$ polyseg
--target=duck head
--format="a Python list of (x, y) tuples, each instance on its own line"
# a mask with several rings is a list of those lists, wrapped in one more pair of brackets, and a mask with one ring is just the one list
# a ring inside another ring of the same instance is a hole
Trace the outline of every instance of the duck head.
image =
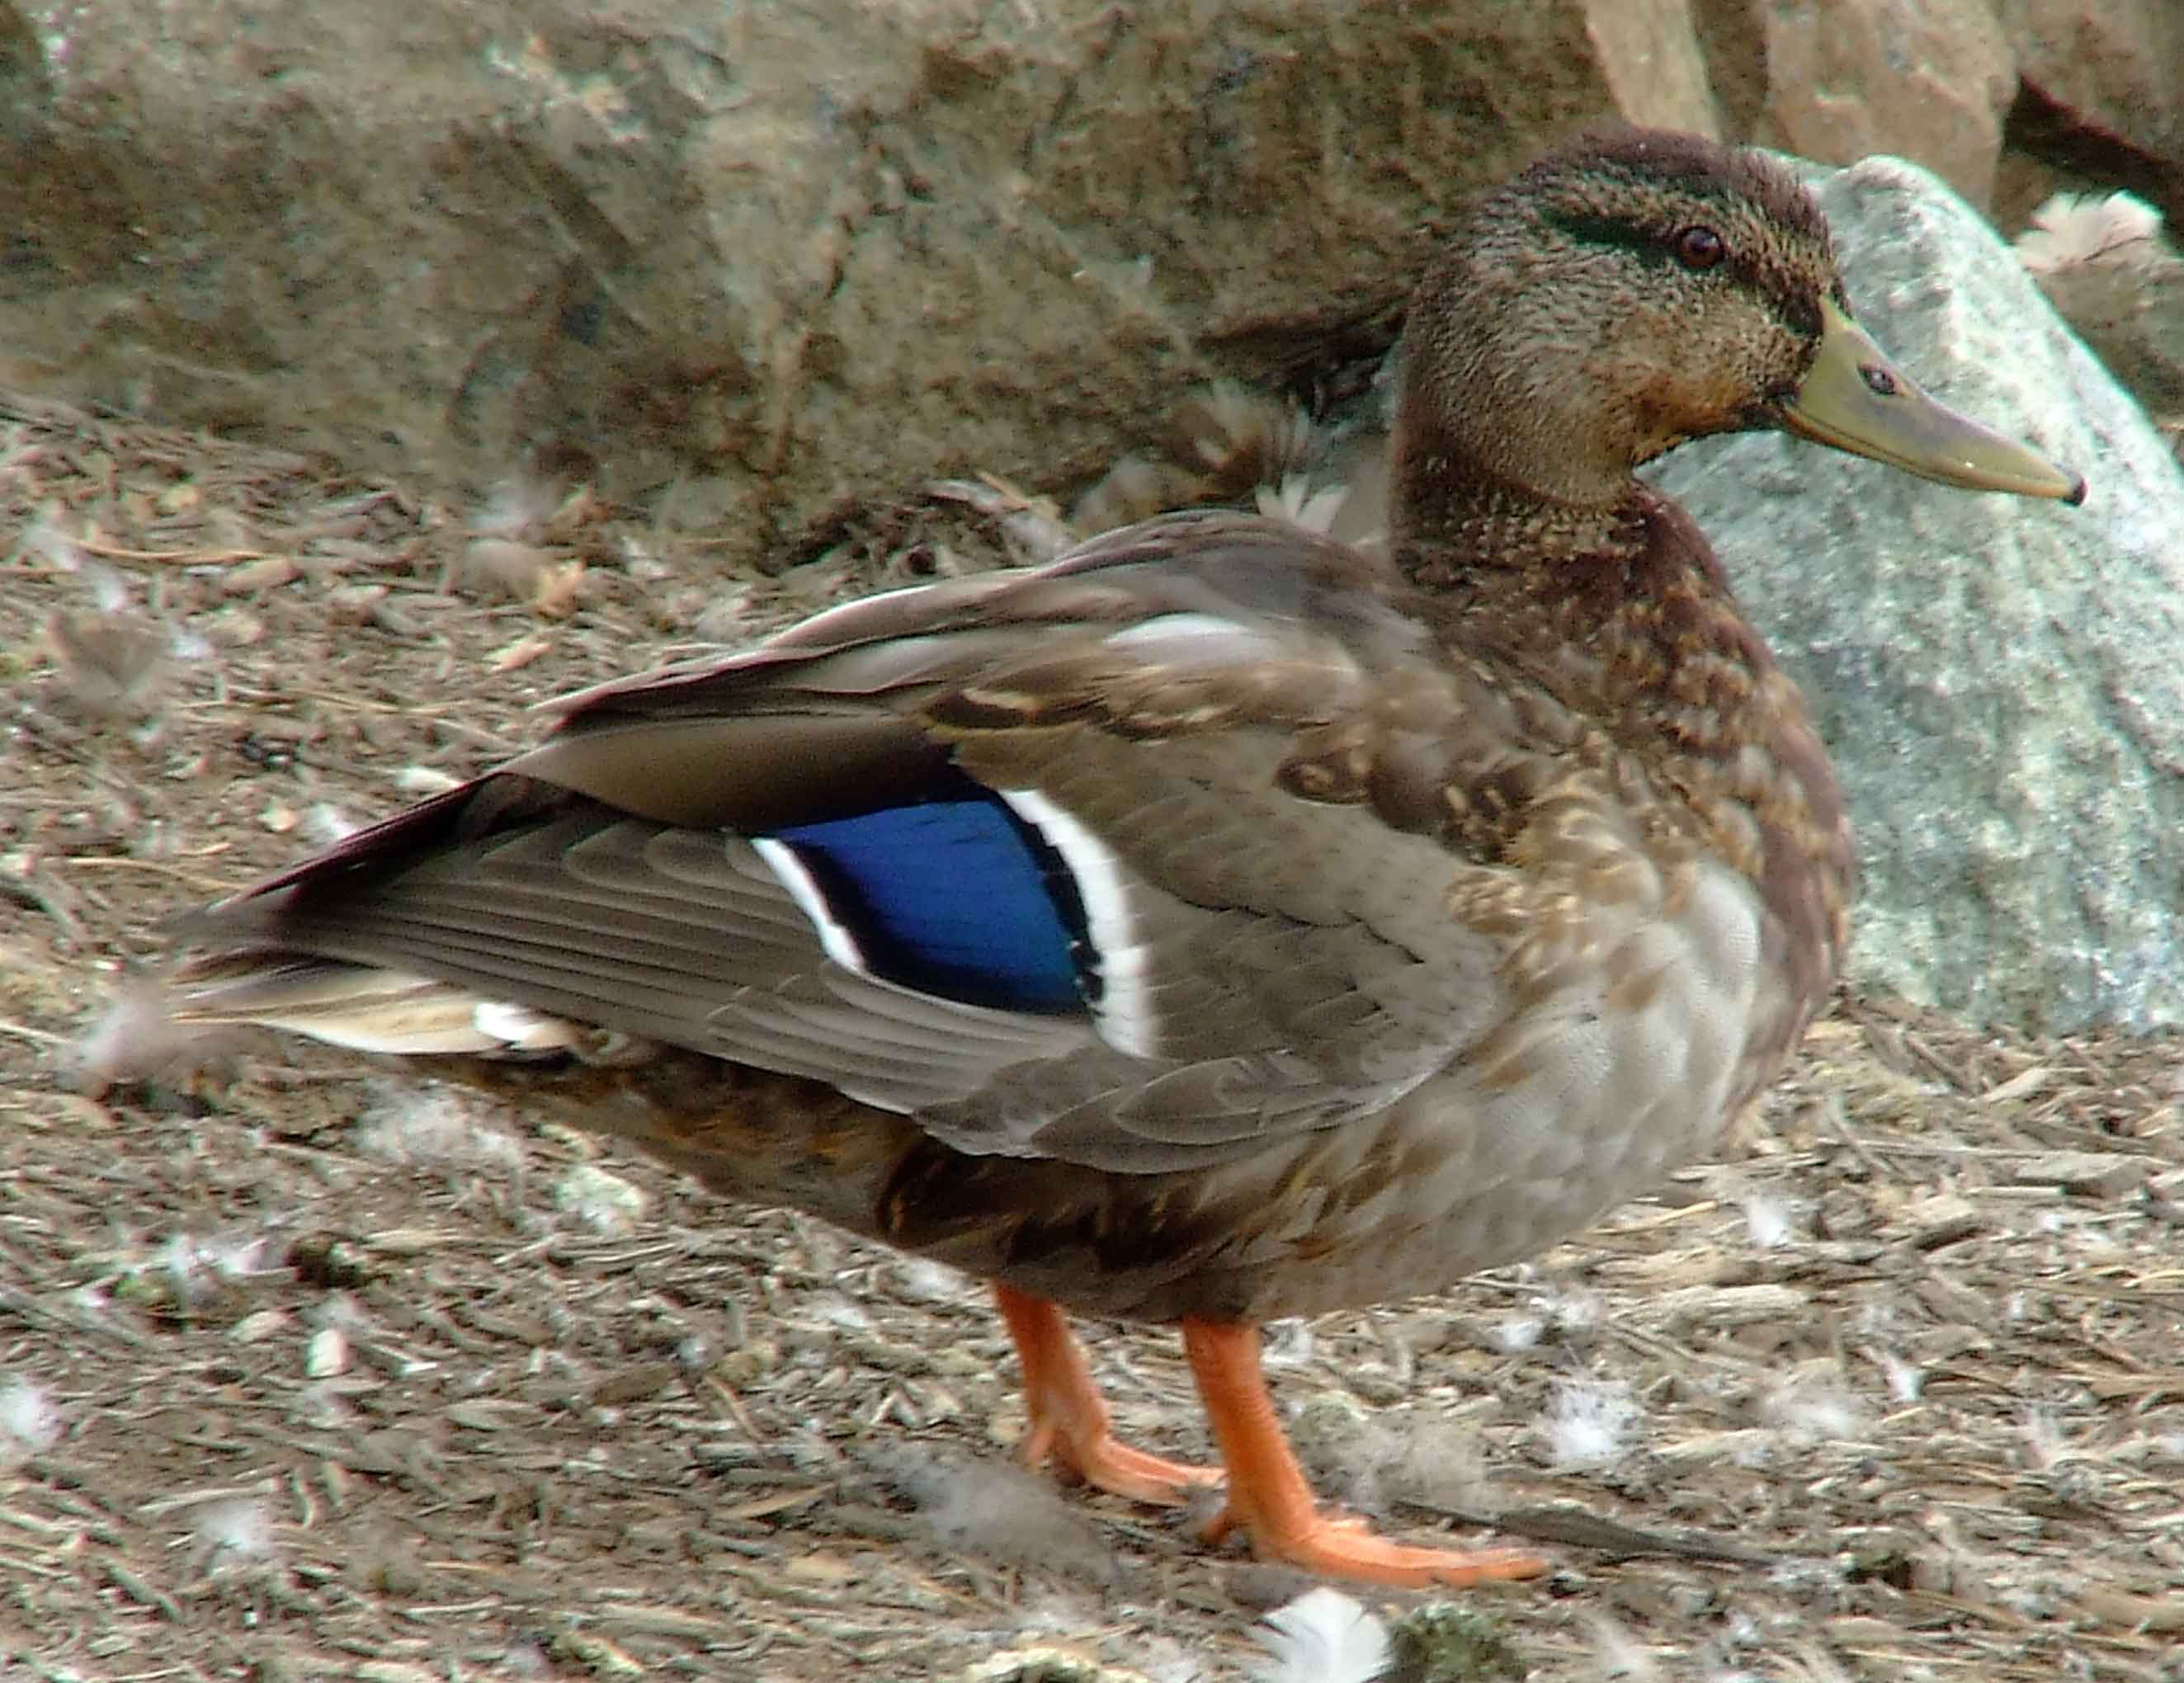
[[(1410, 316), (1407, 371), (1398, 411), (1396, 482), (1420, 499), (1460, 486), (1511, 491), (1562, 504), (1608, 509), (1629, 495), (1633, 469), (1690, 438), (1729, 432), (1778, 428), (1955, 487), (2080, 502), (2084, 480), (1931, 398), (1854, 321), (1825, 222), (1812, 195), (1772, 160), (1672, 132), (1634, 131), (1588, 138), (1545, 159), (1487, 198), (1424, 278)], [(1414, 525), (1430, 528), (1435, 510), (1415, 507)]]

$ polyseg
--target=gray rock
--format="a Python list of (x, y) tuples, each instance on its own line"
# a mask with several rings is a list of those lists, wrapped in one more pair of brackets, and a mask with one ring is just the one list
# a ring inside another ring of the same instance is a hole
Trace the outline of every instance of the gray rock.
[(1912, 165), (1880, 159), (1825, 177), (1820, 187), (1861, 320), (1943, 400), (2034, 443), (2088, 476), (2092, 493), (2083, 509), (1959, 493), (1771, 434), (1694, 446), (1665, 463), (1658, 477), (1708, 530), (1753, 615), (1811, 699), (1857, 815), (1864, 874), (1851, 980), (1987, 1020), (2054, 1032), (2103, 1023), (2140, 1030), (2184, 1022), (2184, 473), (2137, 404), (2057, 317), (2005, 245), (1936, 179)]
[[(348, 471), (393, 473), (420, 491), (474, 490), (537, 460), (715, 535), (728, 566), (799, 554), (848, 512), (930, 477), (986, 470), (1045, 492), (1076, 487), (1151, 429), (1173, 392), (1214, 375), (1251, 380), (1311, 360), (1336, 329), (1366, 341), (1393, 318), (1429, 236), (1471, 192), (1582, 122), (1610, 114), (1847, 158), (1880, 148), (1918, 157), (1980, 198), (2022, 111), (2049, 114), (2048, 157), (2086, 157), (2159, 201), (2178, 138), (2176, 0), (2008, 0), (1997, 19), (1993, 0), (1542, 0), (1526, 5), (1328, 7), (1315, 0), (809, 1), (725, 6), (712, 0), (406, 0), (396, 9), (302, 0), (0, 1), (0, 384), (329, 452)], [(2064, 182), (2009, 153), (2024, 209)], [(2112, 129), (2126, 147), (2078, 144)]]

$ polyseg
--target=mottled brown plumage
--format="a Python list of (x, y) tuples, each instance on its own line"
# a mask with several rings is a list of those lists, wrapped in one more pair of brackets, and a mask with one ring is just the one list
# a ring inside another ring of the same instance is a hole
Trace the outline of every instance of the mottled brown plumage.
[(951, 582), (834, 610), (742, 656), (632, 680), (573, 700), (543, 748), (202, 915), (174, 983), (180, 1018), (267, 1023), (386, 1051), (641, 1145), (733, 1197), (785, 1204), (992, 1279), (1023, 1361), (1034, 1428), (1025, 1450), (1131, 1496), (1167, 1501), (1209, 1475), (1119, 1446), (1056, 1307), (1180, 1323), (1230, 1481), (1228, 1518), (1266, 1552), (1318, 1569), (1410, 1583), (1534, 1571), (1531, 1557), (1453, 1555), (1364, 1536), (1317, 1512), (1265, 1404), (1251, 1327), (1265, 1318), (1384, 1301), (1531, 1253), (1708, 1149), (1780, 1068), (1840, 962), (1852, 866), (1843, 800), (1802, 702), (1745, 618), (1702, 534), (1631, 470), (1685, 437), (1777, 425), (1963, 485), (2064, 497), (2080, 487), (1918, 394), (1850, 323), (1825, 226), (1808, 198), (1774, 165), (1681, 137), (1638, 133), (1582, 142), (1490, 196), (1420, 288), (1393, 455), (1392, 543), (1380, 554), (1242, 515), (1173, 515), (1100, 537), (1043, 571)]

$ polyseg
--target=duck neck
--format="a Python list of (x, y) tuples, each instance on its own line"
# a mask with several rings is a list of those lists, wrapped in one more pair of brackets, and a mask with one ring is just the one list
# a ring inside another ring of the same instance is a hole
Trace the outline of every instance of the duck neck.
[[(1486, 561), (1496, 556), (1607, 554), (1629, 545), (1635, 537), (1627, 505), (1633, 484), (1628, 469), (1572, 465), (1569, 452), (1537, 437), (1517, 417), (1485, 439), (1460, 438), (1426, 418), (1427, 406), (1407, 393), (1390, 445), (1390, 531), (1405, 534), (1404, 564), (1436, 572), (1438, 558), (1461, 555)], [(1445, 588), (1452, 580), (1418, 576), (1414, 581), (1430, 588)], [(1557, 483), (1542, 484), (1546, 474), (1554, 475)]]
[[(1393, 465), (1395, 560), (1454, 644), (1490, 644), (1576, 710), (1603, 723), (1630, 746), (1707, 751), (1708, 738), (1734, 746), (1808, 727), (1802, 701), (1786, 683), (1759, 681), (1780, 674), (1769, 651), (1745, 617), (1706, 538), (1679, 507), (1624, 472), (1613, 496), (1572, 501), (1545, 494), (1440, 439), (1422, 445), (1415, 435), (1400, 441)], [(1688, 702), (1697, 672), (1722, 674), (1708, 695), (1708, 727), (1696, 730)]]
[(1491, 655), (1603, 733), (1663, 788), (1676, 789), (1717, 853), (1751, 876), (1784, 924), (1799, 998), (1815, 998), (1840, 961), (1853, 872), (1844, 800), (1802, 698), (1742, 612), (1705, 537), (1678, 505), (1627, 476), (1611, 504), (1566, 503), (1531, 492), (1449, 451), (1431, 460), (1398, 458), (1394, 477), (1406, 490), (1391, 512), (1397, 565), (1418, 591), (1419, 610), (1438, 621), (1451, 649)]

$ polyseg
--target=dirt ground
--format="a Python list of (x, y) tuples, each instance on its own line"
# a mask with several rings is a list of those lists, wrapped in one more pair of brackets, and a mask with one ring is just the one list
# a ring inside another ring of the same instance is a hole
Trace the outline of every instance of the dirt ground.
[[(454, 511), (296, 459), (0, 398), (0, 1679), (947, 1678), (1247, 1679), (1263, 1659), (1254, 1623), (1301, 1583), (1194, 1541), (1178, 1517), (1052, 1488), (1009, 1464), (1019, 1416), (1007, 1345), (977, 1287), (782, 1213), (727, 1207), (644, 1162), (339, 1056), (254, 1042), (205, 1073), (86, 1092), (63, 1073), (88, 1034), (100, 1056), (143, 1050), (152, 1026), (109, 1000), (160, 950), (154, 922), (527, 742), (526, 703), (710, 642), (744, 639), (840, 593), (996, 558), (994, 513), (941, 498), (878, 510), (833, 553), (780, 579), (724, 580), (701, 546), (549, 486)], [(1275, 1385), (1323, 1485), (1407, 1535), (1536, 1539), (1559, 1563), (1550, 1580), (1462, 1597), (1506, 1647), (1481, 1675), (1702, 1679), (2184, 1679), (2184, 1156), (2176, 1045), (1984, 1035), (1930, 1017), (1847, 1000), (1823, 1023), (1730, 1166), (1693, 1173), (1529, 1267), (1476, 1279), (1439, 1298), (1273, 1329)], [(1174, 1339), (1162, 1331), (1093, 1328), (1095, 1358), (1128, 1435), (1171, 1454), (1207, 1452)]]

